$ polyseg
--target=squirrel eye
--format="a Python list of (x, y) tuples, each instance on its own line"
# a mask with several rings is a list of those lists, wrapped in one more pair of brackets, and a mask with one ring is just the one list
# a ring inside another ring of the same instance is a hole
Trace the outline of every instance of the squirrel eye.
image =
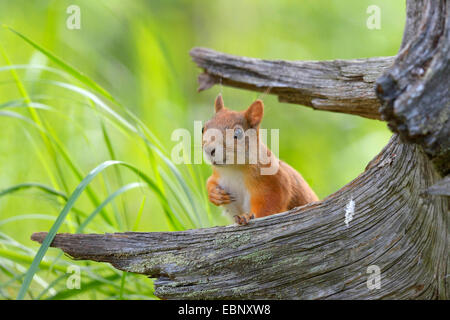
[(202, 135), (204, 133), (204, 129), (206, 128), (202, 127)]
[(234, 138), (237, 139), (241, 139), (243, 135), (243, 131), (241, 127), (240, 129), (239, 127), (235, 129), (234, 134)]

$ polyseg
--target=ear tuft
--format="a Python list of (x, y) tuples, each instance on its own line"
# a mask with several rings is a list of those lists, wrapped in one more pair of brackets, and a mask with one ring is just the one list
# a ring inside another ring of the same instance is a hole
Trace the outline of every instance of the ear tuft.
[(250, 107), (245, 111), (245, 115), (248, 122), (251, 127), (258, 127), (261, 122), (263, 117), (263, 113), (264, 105), (262, 100), (258, 99), (250, 105)]
[(220, 111), (220, 110), (224, 108), (224, 104), (223, 99), (221, 94), (219, 94), (216, 99), (215, 102), (215, 111), (216, 113)]

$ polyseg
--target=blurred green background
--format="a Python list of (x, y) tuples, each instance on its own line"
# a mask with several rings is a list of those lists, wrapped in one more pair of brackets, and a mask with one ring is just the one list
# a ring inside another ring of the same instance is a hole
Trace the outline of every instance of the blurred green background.
[[(132, 165), (143, 172), (163, 195), (158, 195), (147, 181), (126, 168), (116, 166), (102, 170), (76, 202), (58, 232), (75, 232), (92, 213), (92, 218), (82, 232), (147, 231), (163, 231), (228, 224), (217, 208), (207, 203), (204, 185), (211, 170), (207, 165), (174, 165), (161, 158), (160, 153), (170, 157), (170, 150), (176, 144), (170, 139), (173, 129), (186, 128), (192, 132), (194, 120), (207, 120), (213, 115), (213, 100), (220, 90), (218, 86), (201, 93), (196, 92), (198, 70), (188, 53), (192, 47), (201, 46), (232, 54), (269, 59), (308, 60), (343, 59), (395, 55), (400, 45), (405, 16), (405, 1), (328, 0), (210, 1), (129, 1), (109, 0), (87, 1), (52, 1), (0, 0), (0, 23), (13, 28), (50, 53), (46, 55), (6, 28), (0, 28), (0, 44), (3, 48), (0, 65), (0, 299), (16, 298), (39, 246), (30, 240), (31, 232), (48, 231), (66, 204), (66, 200), (89, 172), (103, 162), (114, 158)], [(299, 106), (279, 103), (275, 96), (264, 97), (266, 108), (262, 128), (280, 128), (280, 157), (300, 171), (321, 199), (334, 192), (357, 176), (388, 141), (391, 134), (384, 123), (352, 116), (322, 112)], [(104, 264), (71, 261), (54, 249), (49, 248), (24, 298), (112, 298), (152, 298), (152, 281), (142, 276), (127, 275)], [(223, 87), (224, 102), (229, 108), (243, 110), (260, 94)], [(113, 99), (94, 91), (86, 79), (73, 77), (74, 73), (55, 62), (51, 55), (58, 57), (105, 89)], [(367, 7), (374, 4), (381, 8), (381, 30), (370, 30), (366, 27)], [(66, 26), (68, 5), (77, 4), (81, 10), (81, 30), (69, 30)], [(70, 290), (66, 285), (69, 274), (65, 271), (70, 264), (81, 267), (81, 289)], [(133, 185), (100, 209), (101, 203), (122, 186), (135, 182), (141, 185)], [(87, 92), (93, 93), (116, 114), (107, 113)], [(60, 71), (44, 70), (29, 65), (49, 66)], [(122, 118), (137, 132), (123, 125)]]

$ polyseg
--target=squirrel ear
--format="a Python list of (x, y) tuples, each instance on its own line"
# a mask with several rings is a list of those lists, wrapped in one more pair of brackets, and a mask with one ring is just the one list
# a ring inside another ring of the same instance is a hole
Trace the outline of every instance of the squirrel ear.
[(264, 105), (262, 100), (258, 99), (250, 105), (250, 106), (245, 112), (245, 116), (248, 122), (251, 127), (256, 127), (260, 124), (261, 120), (262, 122)]
[(216, 99), (215, 102), (215, 112), (217, 113), (219, 111), (224, 108), (224, 104), (223, 99), (221, 94), (219, 94)]

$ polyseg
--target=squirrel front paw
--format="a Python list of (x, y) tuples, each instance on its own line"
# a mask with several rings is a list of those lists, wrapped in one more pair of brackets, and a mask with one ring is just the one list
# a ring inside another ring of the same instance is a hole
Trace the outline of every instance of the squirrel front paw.
[(253, 213), (247, 213), (245, 214), (239, 215), (235, 215), (234, 218), (235, 223), (241, 225), (247, 225), (250, 220), (255, 218)]
[(235, 200), (233, 196), (232, 196), (227, 192), (219, 186), (214, 186), (216, 187), (211, 188), (208, 193), (209, 199), (212, 203), (218, 206), (230, 203)]

